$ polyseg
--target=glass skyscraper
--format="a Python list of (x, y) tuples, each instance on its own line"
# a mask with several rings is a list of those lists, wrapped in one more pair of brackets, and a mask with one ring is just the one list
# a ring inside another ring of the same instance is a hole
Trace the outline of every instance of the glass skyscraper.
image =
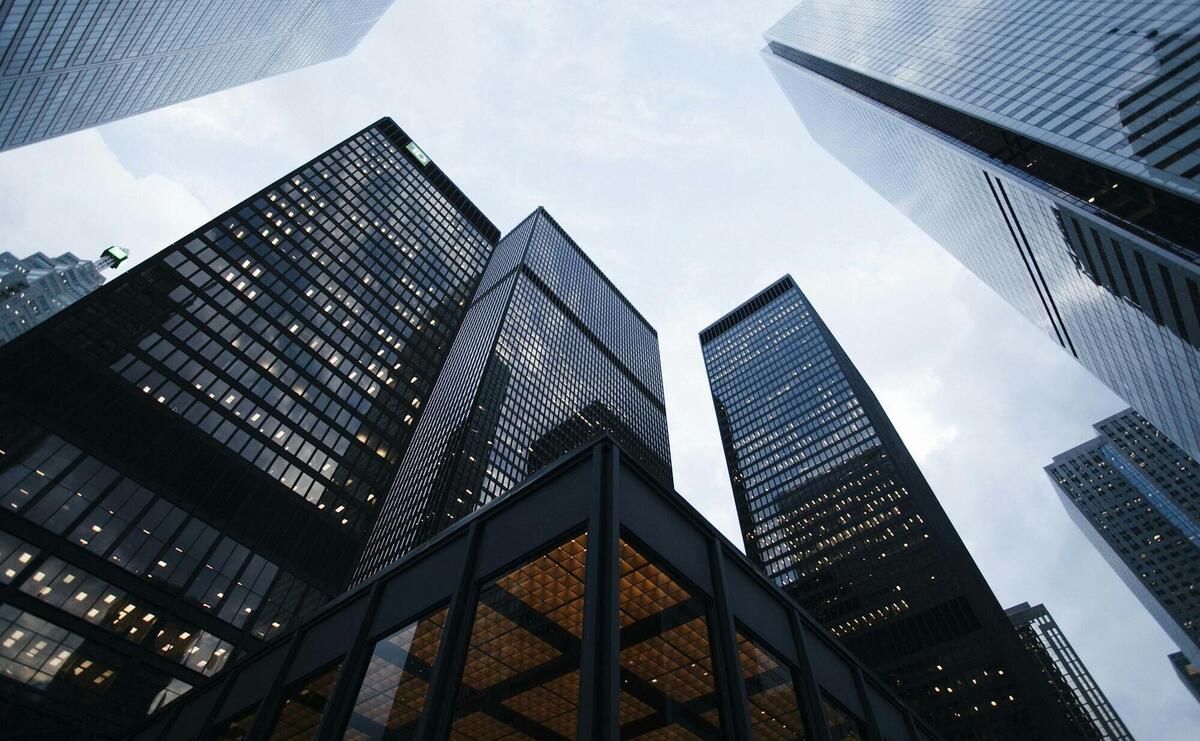
[(102, 271), (115, 268), (128, 257), (128, 252), (118, 247), (112, 246), (105, 249), (99, 259), (83, 260), (70, 253), (51, 258), (40, 252), (25, 258), (18, 258), (10, 252), (0, 253), (0, 346), (34, 327), (102, 285), (106, 281)]
[(946, 514), (872, 392), (790, 276), (785, 276), (701, 332), (701, 342), (747, 555), (860, 658), (892, 683), (894, 689), (948, 739), (1059, 739), (1076, 737), (1045, 681), (1022, 648), (1013, 629)]
[(1134, 410), (1127, 410), (1093, 425), (1099, 436), (1056, 457), (1046, 469), (1069, 515), (1180, 649), (1194, 663), (1200, 662), (1200, 465)]
[(393, 122), (384, 118), (278, 180), (0, 349), (0, 711), (8, 732), (68, 736), (73, 722), (107, 737), (222, 668), (233, 654), (258, 646), (344, 588), (500, 233)]
[(558, 456), (602, 433), (611, 434), (637, 461), (668, 487), (672, 479), (657, 333), (544, 209), (539, 208), (500, 241), (474, 298), (407, 453), (355, 577), (359, 582), (453, 523), (500, 496)]
[(768, 32), (764, 59), (812, 137), (1107, 384), (1194, 456), (1200, 456), (1200, 231), (1200, 105), (1194, 82), (1200, 71), (1200, 1), (1178, 0), (1129, 3), (896, 0), (807, 0)]
[(1026, 649), (1042, 669), (1045, 677), (1054, 689), (1060, 705), (1084, 738), (1099, 741), (1134, 741), (1132, 736), (1056, 622), (1044, 606), (1022, 603), (1005, 610)]
[(232, 0), (155, 2), (151, 0), (12, 0), (0, 4), (0, 151), (104, 123), (349, 54), (393, 0)]

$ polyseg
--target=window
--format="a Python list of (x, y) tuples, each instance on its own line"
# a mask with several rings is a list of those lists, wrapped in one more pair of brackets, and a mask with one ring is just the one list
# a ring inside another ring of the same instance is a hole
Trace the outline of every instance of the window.
[(353, 741), (381, 740), (402, 741), (415, 738), (425, 701), (448, 609), (443, 608), (433, 614), (405, 626), (376, 643), (353, 709), (344, 738)]
[(321, 718), (330, 696), (341, 666), (337, 664), (300, 683), (295, 684), (287, 690), (279, 717), (270, 736), (271, 741), (302, 741), (315, 738)]
[(578, 705), (580, 641), (582, 637), (586, 535), (579, 535), (540, 557), (485, 586), (480, 592), (465, 665), (455, 705), (451, 738), (496, 739), (575, 737)]
[(863, 741), (866, 737), (861, 722), (839, 703), (823, 693), (822, 700), (826, 721), (832, 741)]
[(755, 739), (802, 739), (807, 737), (791, 675), (790, 669), (771, 653), (739, 632), (737, 636), (739, 656), (748, 702), (748, 711), (751, 728)]
[(718, 697), (715, 690), (705, 604), (622, 539), (620, 544), (620, 672), (621, 690), (619, 712), (622, 738), (657, 738), (694, 737), (705, 739), (721, 739)]

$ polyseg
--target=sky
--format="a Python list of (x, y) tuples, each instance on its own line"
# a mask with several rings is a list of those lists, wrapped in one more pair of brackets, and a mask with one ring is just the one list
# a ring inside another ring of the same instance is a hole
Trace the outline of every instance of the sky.
[(921, 467), (1002, 605), (1044, 602), (1135, 736), (1145, 739), (1193, 739), (1200, 711), (1165, 659), (1176, 648), (1071, 522), (1042, 469), (1053, 456), (1094, 436), (1090, 425), (1126, 406), (899, 213), (812, 142), (759, 57), (763, 32), (794, 5), (793, 0), (712, 1), (397, 0), (359, 47), (345, 58), (139, 116), (0, 154), (0, 251), (93, 254), (117, 243), (143, 259), (295, 167), (385, 115), (394, 118), (503, 232), (542, 204), (659, 331), (676, 488), (738, 545), (741, 541), (697, 336), (698, 331), (785, 273), (791, 273), (874, 390)]

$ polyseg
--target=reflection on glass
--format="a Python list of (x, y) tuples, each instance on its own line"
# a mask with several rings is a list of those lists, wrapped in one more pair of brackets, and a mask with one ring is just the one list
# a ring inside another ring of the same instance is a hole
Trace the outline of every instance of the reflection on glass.
[(234, 716), (223, 725), (219, 727), (215, 735), (215, 741), (243, 741), (249, 733), (256, 717), (257, 706), (252, 706)]
[(580, 640), (582, 636), (586, 535), (579, 535), (486, 586), (481, 590), (455, 710), (451, 739), (568, 739), (575, 738), (579, 687)]
[(356, 741), (378, 740), (399, 741), (415, 738), (439, 646), (448, 608), (444, 608), (434, 614), (407, 625), (376, 643), (353, 710), (344, 738)]
[(87, 694), (86, 702), (91, 702), (106, 692), (113, 683), (115, 669), (85, 649), (83, 637), (10, 605), (0, 605), (0, 675), (43, 690), (59, 682), (77, 687)]
[(619, 714), (622, 738), (720, 738), (719, 700), (715, 690), (704, 604), (622, 539), (620, 546), (620, 658), (621, 692)]
[(341, 666), (337, 664), (305, 681), (292, 686), (288, 691), (276, 725), (270, 737), (271, 741), (302, 741), (315, 738), (323, 712), (329, 700), (336, 679)]
[(754, 738), (771, 740), (778, 739), (803, 739), (807, 737), (789, 668), (772, 654), (740, 633), (737, 636), (739, 655), (748, 702), (749, 719)]
[(827, 726), (830, 733), (831, 741), (863, 741), (865, 734), (862, 729), (862, 723), (841, 705), (827, 696), (823, 695), (822, 699)]

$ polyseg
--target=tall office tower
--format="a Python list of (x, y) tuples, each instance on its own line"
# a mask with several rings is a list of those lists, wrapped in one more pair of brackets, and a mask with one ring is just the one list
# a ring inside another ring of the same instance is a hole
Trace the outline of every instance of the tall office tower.
[(1169, 655), (1168, 658), (1179, 677), (1192, 695), (1200, 702), (1200, 667), (1190, 660), (1181, 652), (1176, 652)]
[(1069, 515), (1180, 649), (1192, 662), (1200, 662), (1200, 465), (1134, 410), (1127, 410), (1093, 425), (1099, 436), (1056, 457), (1046, 469)]
[(1053, 618), (1042, 604), (1031, 606), (1026, 602), (1005, 610), (1026, 649), (1040, 667), (1054, 691), (1060, 706), (1075, 725), (1083, 738), (1104, 741), (1114, 740), (1133, 741), (1133, 737)]
[(102, 271), (115, 268), (128, 257), (128, 253), (119, 247), (111, 246), (104, 250), (98, 260), (82, 260), (69, 252), (51, 259), (40, 252), (25, 258), (19, 258), (8, 252), (0, 253), (0, 346), (27, 331), (102, 285), (105, 279)]
[(1074, 737), (1046, 684), (1022, 649), (1010, 624), (949, 519), (872, 392), (790, 276), (785, 276), (701, 332), (700, 338), (747, 554), (862, 660), (892, 682), (896, 690), (949, 739), (1069, 738)]
[(1156, 0), (1134, 3), (932, 0), (807, 0), (768, 32), (764, 58), (813, 138), (1057, 342), (1091, 372), (1195, 457), (1200, 458), (1200, 231), (1200, 103), (1193, 86), (1200, 69), (1200, 0)]
[(499, 233), (397, 126), (386, 118), (325, 152), (0, 349), (0, 709), (6, 732), (69, 736), (71, 720), (108, 736), (220, 669), (233, 653), (251, 649), (343, 590)]
[(349, 54), (390, 5), (392, 0), (277, 0), (254, 3), (232, 0), (198, 3), (131, 0), (18, 0), (0, 3), (0, 151), (108, 122)]
[(672, 480), (658, 340), (653, 328), (544, 209), (540, 207), (501, 240), (483, 278), (418, 427), (354, 578), (357, 584), (466, 515), (502, 495), (555, 458), (602, 433), (609, 433), (641, 464), (668, 487)]

